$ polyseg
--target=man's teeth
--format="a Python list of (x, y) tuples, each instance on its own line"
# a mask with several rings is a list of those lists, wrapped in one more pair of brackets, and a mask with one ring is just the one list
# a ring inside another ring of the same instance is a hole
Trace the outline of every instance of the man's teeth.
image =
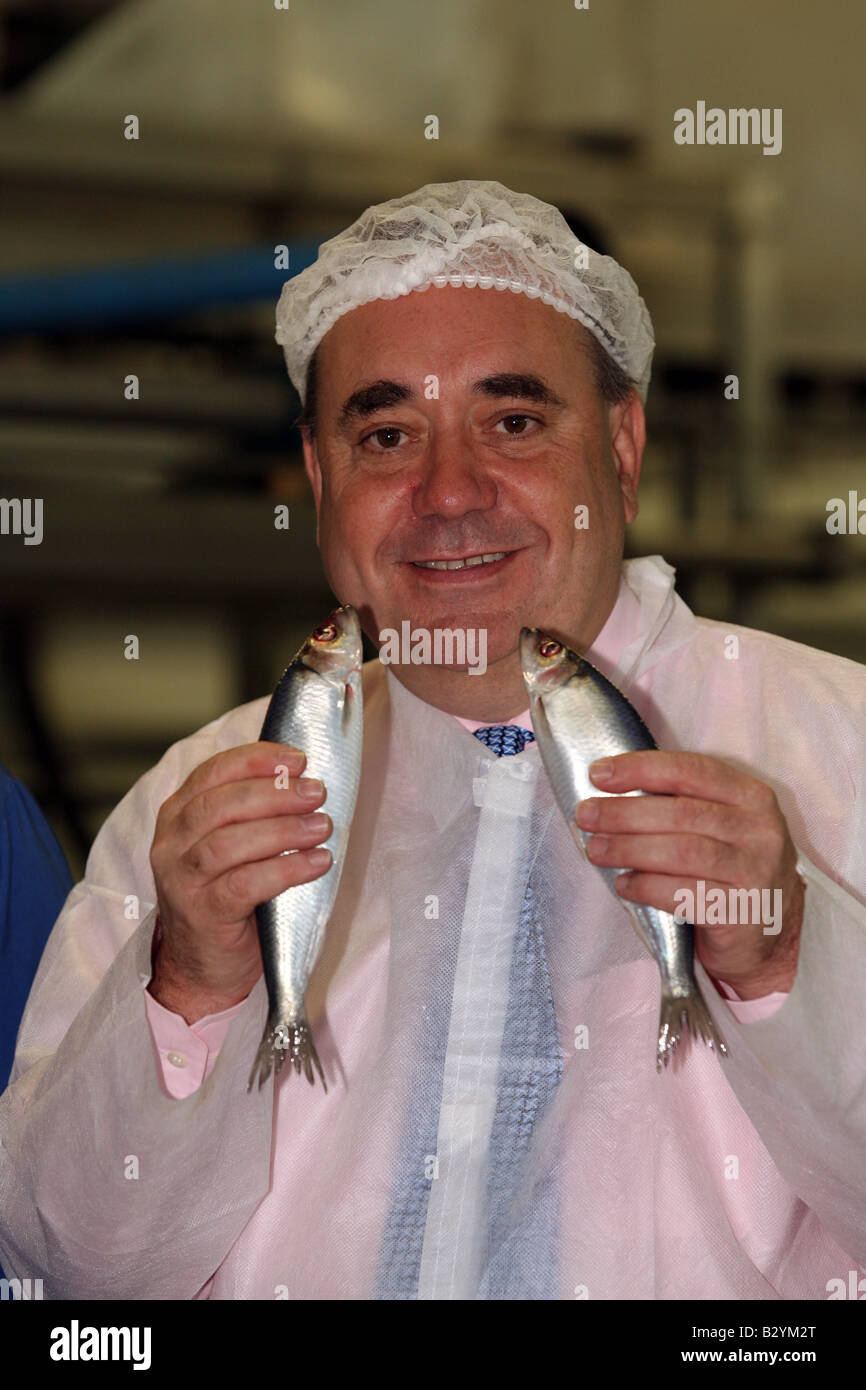
[(447, 560), (417, 561), (412, 563), (420, 567), (431, 568), (442, 570), (457, 570), (478, 565), (492, 563), (505, 557), (510, 552), (497, 552), (488, 554), (472, 556), (463, 559)]

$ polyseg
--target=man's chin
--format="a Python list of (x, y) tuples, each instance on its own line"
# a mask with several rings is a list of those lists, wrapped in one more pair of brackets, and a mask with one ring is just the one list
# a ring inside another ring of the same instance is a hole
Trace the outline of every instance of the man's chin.
[[(388, 639), (399, 642), (401, 648), (404, 644), (421, 646), (423, 639), (429, 638), (431, 646), (442, 645), (450, 650), (451, 642), (445, 634), (462, 634), (468, 648), (476, 652), (482, 642), (490, 664), (518, 654), (521, 623), (517, 620), (504, 622), (501, 614), (492, 615), (488, 613), (472, 614), (463, 613), (458, 618), (455, 614), (421, 615), (417, 613), (411, 616), (403, 615), (390, 616), (374, 636), (379, 646)], [(437, 639), (437, 634), (444, 635)]]

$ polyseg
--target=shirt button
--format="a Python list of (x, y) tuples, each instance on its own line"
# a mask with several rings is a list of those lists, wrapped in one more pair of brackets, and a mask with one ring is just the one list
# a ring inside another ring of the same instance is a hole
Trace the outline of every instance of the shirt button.
[(179, 1068), (185, 1068), (188, 1064), (188, 1059), (184, 1054), (174, 1051), (167, 1053), (167, 1059), (170, 1064)]

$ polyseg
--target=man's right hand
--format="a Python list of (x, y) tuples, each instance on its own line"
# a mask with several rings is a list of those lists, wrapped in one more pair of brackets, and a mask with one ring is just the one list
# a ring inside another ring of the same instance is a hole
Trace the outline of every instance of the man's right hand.
[(287, 888), (316, 879), (329, 869), (332, 854), (319, 846), (333, 833), (330, 818), (318, 810), (327, 795), (322, 783), (301, 777), (305, 754), (284, 744), (257, 742), (223, 751), (201, 764), (160, 808), (150, 855), (162, 933), (148, 990), (162, 1005), (191, 1024), (207, 1014), (221, 1011), (246, 998), (262, 971), (254, 908)]

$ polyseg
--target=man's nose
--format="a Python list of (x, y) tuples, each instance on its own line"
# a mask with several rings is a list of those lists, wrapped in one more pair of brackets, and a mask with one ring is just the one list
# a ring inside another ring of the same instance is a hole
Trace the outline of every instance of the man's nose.
[(498, 489), (483, 460), (460, 428), (435, 431), (419, 465), (418, 480), (413, 492), (413, 508), (418, 516), (434, 514), (457, 516), (469, 511), (486, 509), (495, 505)]

